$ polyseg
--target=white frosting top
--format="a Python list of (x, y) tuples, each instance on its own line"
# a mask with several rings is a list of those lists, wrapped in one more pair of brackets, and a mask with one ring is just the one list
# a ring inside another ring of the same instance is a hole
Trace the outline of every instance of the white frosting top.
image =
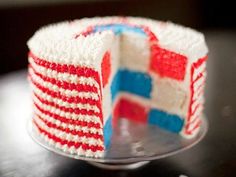
[(113, 32), (109, 31), (98, 32), (85, 36), (87, 37), (81, 35), (76, 38), (75, 36), (86, 30), (88, 26), (92, 26), (100, 24), (121, 23), (127, 23), (135, 25), (143, 25), (149, 27), (152, 32), (157, 36), (159, 45), (164, 48), (175, 52), (187, 56), (190, 62), (193, 62), (206, 55), (208, 51), (203, 34), (189, 28), (174, 24), (170, 22), (162, 22), (143, 18), (129, 17), (126, 18), (122, 17), (96, 17), (94, 18), (86, 18), (79, 20), (75, 20), (71, 22), (63, 22), (43, 27), (35, 33), (33, 37), (28, 42), (29, 49), (37, 56), (44, 59), (52, 62), (77, 65), (88, 66), (93, 68), (99, 70), (102, 57), (106, 50), (110, 49), (112, 44), (115, 40)]

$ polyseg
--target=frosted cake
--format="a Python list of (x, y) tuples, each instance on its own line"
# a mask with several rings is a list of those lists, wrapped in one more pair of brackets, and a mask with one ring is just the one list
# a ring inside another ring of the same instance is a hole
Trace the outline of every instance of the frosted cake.
[(29, 79), (31, 84), (34, 107), (34, 113), (32, 121), (34, 130), (51, 145), (68, 153), (89, 157), (103, 157), (105, 150), (109, 147), (113, 128), (120, 117), (146, 124), (153, 125), (187, 138), (192, 138), (198, 133), (201, 123), (201, 115), (203, 110), (204, 96), (204, 85), (206, 77), (206, 62), (208, 50), (203, 35), (197, 31), (168, 22), (162, 22), (143, 18), (125, 17), (98, 17), (96, 18), (87, 18), (50, 25), (39, 29), (28, 42), (29, 52)]

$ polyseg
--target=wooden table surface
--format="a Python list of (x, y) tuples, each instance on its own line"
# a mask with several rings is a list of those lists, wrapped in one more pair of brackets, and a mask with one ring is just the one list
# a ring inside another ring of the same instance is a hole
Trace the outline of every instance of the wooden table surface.
[(181, 174), (189, 177), (233, 177), (236, 169), (236, 32), (228, 31), (207, 31), (205, 33), (210, 52), (208, 63), (208, 77), (205, 95), (206, 95), (205, 113), (209, 121), (210, 127), (206, 137), (197, 145), (189, 150), (164, 159), (154, 161), (142, 168), (131, 171), (107, 171), (91, 166), (85, 162), (64, 157), (48, 151), (33, 142), (27, 133), (26, 127), (26, 123), (30, 116), (30, 103), (29, 90), (26, 78), (26, 71), (19, 71), (0, 77), (0, 177), (43, 177), (101, 177), (105, 176), (134, 177), (179, 177)]

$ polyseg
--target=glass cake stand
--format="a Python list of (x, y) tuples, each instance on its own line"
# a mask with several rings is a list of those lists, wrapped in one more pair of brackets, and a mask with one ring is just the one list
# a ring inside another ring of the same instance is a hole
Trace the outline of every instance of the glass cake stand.
[(50, 145), (43, 140), (32, 128), (31, 120), (28, 125), (28, 130), (30, 135), (36, 143), (51, 151), (64, 156), (85, 161), (92, 165), (96, 166), (100, 168), (116, 170), (135, 169), (147, 164), (151, 161), (154, 160), (163, 158), (179, 153), (192, 147), (202, 140), (206, 133), (208, 129), (208, 123), (205, 117), (206, 116), (202, 116), (202, 124), (199, 132), (197, 136), (192, 139), (186, 139), (176, 134), (168, 132), (157, 127), (156, 126), (146, 125), (124, 119), (120, 119), (117, 126), (114, 130), (111, 141), (110, 147), (106, 150), (104, 158), (92, 158), (69, 154)]

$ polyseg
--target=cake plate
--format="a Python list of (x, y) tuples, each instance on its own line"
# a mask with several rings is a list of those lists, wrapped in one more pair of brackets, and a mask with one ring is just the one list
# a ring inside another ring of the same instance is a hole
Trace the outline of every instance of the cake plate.
[(186, 139), (176, 134), (168, 132), (159, 128), (155, 126), (150, 125), (146, 125), (124, 119), (120, 119), (117, 125), (114, 129), (113, 135), (112, 135), (110, 147), (106, 150), (104, 158), (92, 158), (69, 154), (52, 146), (45, 142), (45, 140), (39, 136), (37, 134), (32, 128), (31, 120), (28, 124), (28, 132), (35, 142), (47, 149), (55, 153), (68, 157), (76, 159), (83, 160), (92, 165), (105, 169), (118, 170), (135, 169), (145, 165), (149, 163), (150, 161), (167, 157), (179, 153), (192, 147), (202, 140), (206, 133), (208, 129), (208, 123), (205, 117), (206, 116), (202, 116), (202, 123), (198, 135), (192, 139)]

